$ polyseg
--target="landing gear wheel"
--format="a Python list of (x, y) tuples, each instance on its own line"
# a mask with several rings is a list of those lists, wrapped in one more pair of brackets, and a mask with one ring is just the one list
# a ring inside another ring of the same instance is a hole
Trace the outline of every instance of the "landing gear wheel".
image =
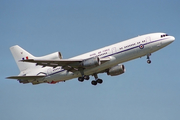
[(151, 62), (151, 60), (147, 60), (147, 63), (150, 64)]
[(78, 81), (83, 82), (84, 81), (84, 77), (80, 77), (79, 76)]
[(150, 58), (151, 54), (147, 54), (147, 60), (148, 58), (147, 63), (150, 64), (151, 62)]
[(101, 84), (102, 82), (103, 84), (103, 80), (101, 79), (97, 79), (97, 83)]
[(91, 78), (87, 75), (85, 75), (84, 78), (85, 80), (89, 80)]
[(90, 83), (93, 85), (97, 85), (97, 81), (94, 80)]

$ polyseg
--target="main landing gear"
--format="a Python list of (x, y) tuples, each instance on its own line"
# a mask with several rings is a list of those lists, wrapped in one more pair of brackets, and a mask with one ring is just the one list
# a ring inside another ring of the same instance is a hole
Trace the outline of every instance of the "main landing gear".
[(148, 64), (152, 63), (151, 62), (150, 58), (151, 54), (148, 54), (147, 57), (148, 60), (147, 61)]
[(83, 82), (85, 80), (83, 79), (88, 80), (91, 78), (89, 76), (85, 75), (83, 77), (79, 77), (78, 80), (78, 81)]
[[(103, 80), (98, 78), (97, 74), (92, 75), (94, 76), (95, 80), (94, 80), (90, 83), (93, 85), (97, 85), (98, 82), (99, 84), (103, 83)], [(85, 75), (83, 76), (78, 78), (78, 81), (83, 82), (85, 80), (89, 80), (91, 78), (89, 76)]]
[(97, 85), (97, 83), (102, 84), (103, 82), (103, 80), (98, 78), (97, 74), (94, 74), (95, 80), (94, 80), (90, 83), (93, 85)]

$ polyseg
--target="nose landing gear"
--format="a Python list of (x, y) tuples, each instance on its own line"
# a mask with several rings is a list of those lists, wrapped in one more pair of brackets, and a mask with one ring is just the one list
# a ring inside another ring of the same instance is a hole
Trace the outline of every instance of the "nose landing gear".
[(151, 60), (147, 60), (147, 63), (150, 64), (151, 62)]
[(152, 63), (151, 62), (150, 58), (151, 54), (148, 54), (147, 57), (148, 60), (147, 61), (148, 64)]

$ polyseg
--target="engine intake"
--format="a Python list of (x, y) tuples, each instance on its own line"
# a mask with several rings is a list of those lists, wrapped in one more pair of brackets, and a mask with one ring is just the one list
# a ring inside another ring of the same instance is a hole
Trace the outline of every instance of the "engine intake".
[(120, 64), (120, 65), (115, 66), (109, 69), (107, 72), (108, 75), (115, 76), (122, 74), (125, 72), (125, 66)]
[(86, 68), (98, 66), (101, 64), (99, 57), (96, 56), (96, 57), (89, 58), (84, 60), (81, 62), (81, 66)]

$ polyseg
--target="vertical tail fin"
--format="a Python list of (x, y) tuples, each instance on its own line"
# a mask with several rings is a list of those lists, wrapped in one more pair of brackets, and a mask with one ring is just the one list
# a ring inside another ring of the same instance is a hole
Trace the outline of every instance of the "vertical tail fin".
[(23, 71), (27, 69), (35, 66), (36, 65), (32, 63), (20, 62), (20, 60), (27, 59), (34, 59), (35, 57), (25, 50), (19, 46), (17, 45), (10, 47), (10, 50), (13, 56), (20, 71)]

